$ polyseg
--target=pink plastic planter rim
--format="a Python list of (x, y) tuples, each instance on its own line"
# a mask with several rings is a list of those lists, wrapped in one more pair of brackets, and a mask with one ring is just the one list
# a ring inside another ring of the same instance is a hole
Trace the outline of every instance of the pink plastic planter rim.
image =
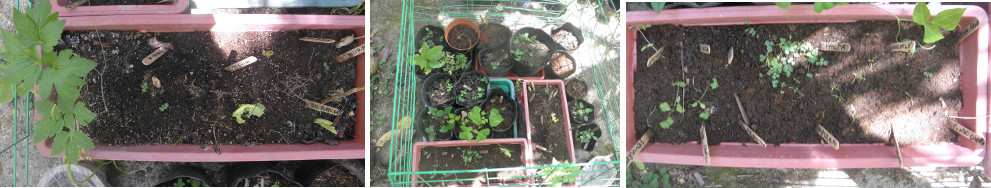
[[(216, 154), (210, 146), (203, 150), (200, 145), (187, 144), (174, 146), (170, 144), (133, 146), (105, 146), (97, 145), (94, 150), (88, 150), (83, 153), (94, 159), (141, 161), (202, 162), (253, 161), (336, 159), (344, 159), (365, 158), (365, 134), (366, 122), (364, 116), (366, 107), (364, 90), (356, 94), (359, 101), (356, 117), (355, 134), (354, 140), (341, 142), (335, 146), (324, 144), (269, 144), (252, 146), (234, 145), (219, 145), (222, 154)], [(289, 15), (274, 15), (255, 14), (251, 15), (138, 15), (116, 16), (64, 17), (67, 22), (65, 30), (133, 30), (145, 32), (186, 32), (210, 30), (215, 31), (251, 31), (274, 30), (327, 29), (354, 30), (357, 36), (364, 36), (364, 16)], [(364, 55), (359, 55), (356, 74), (356, 87), (364, 87), (365, 79), (365, 62)], [(51, 156), (51, 139), (37, 145), (38, 150), (46, 156)], [(365, 39), (360, 39), (358, 43), (365, 44)]]
[[(572, 164), (576, 161), (574, 152), (573, 141), (571, 126), (568, 110), (567, 102), (564, 96), (565, 96), (564, 83), (560, 80), (523, 80), (524, 89), (523, 89), (521, 98), (525, 115), (527, 131), (527, 138), (528, 142), (532, 141), (534, 127), (532, 127), (531, 120), (529, 113), (529, 103), (527, 97), (527, 89), (525, 87), (531, 84), (534, 85), (551, 85), (558, 86), (559, 90), (559, 98), (561, 99), (562, 107), (562, 112), (561, 119), (562, 119), (567, 131), (560, 134), (566, 134), (567, 138), (567, 142), (570, 161)], [(532, 142), (527, 145), (531, 146), (530, 151), (534, 150)]]
[[(695, 142), (685, 144), (671, 144), (649, 143), (634, 160), (648, 162), (692, 165), (769, 168), (890, 168), (899, 166), (894, 147), (889, 147), (882, 144), (842, 144), (838, 151), (826, 145), (812, 144), (782, 144), (777, 147), (760, 148), (743, 146), (739, 143), (723, 143), (717, 146), (710, 146), (711, 163), (705, 164), (700, 146)], [(627, 26), (647, 24), (718, 25), (742, 25), (747, 18), (750, 24), (845, 22), (860, 20), (892, 20), (892, 16), (870, 5), (842, 5), (818, 14), (812, 11), (812, 5), (795, 5), (783, 10), (775, 6), (756, 6), (666, 10), (659, 15), (651, 11), (628, 12)], [(962, 43), (960, 54), (962, 67), (961, 78), (964, 107), (958, 116), (982, 116), (988, 112), (988, 34), (987, 15), (984, 10), (974, 6), (940, 6), (931, 8), (934, 14), (946, 9), (967, 7), (966, 11), (960, 23), (964, 26), (975, 19), (985, 23)], [(980, 163), (984, 158), (986, 149), (960, 136), (957, 143), (906, 146), (901, 148), (905, 166), (971, 166)], [(626, 140), (627, 150), (631, 149), (638, 139), (634, 130), (635, 118), (633, 110), (635, 90), (632, 85), (637, 54), (636, 47), (637, 30), (627, 30), (627, 73), (626, 77), (627, 97), (626, 107), (627, 113)], [(877, 5), (903, 19), (911, 19), (914, 5)], [(986, 134), (988, 127), (986, 118), (974, 120), (959, 120), (960, 123), (979, 134)]]
[(70, 0), (50, 0), (53, 12), (59, 12), (60, 17), (85, 16), (116, 15), (134, 15), (141, 14), (145, 15), (156, 14), (176, 14), (183, 13), (188, 7), (190, 3), (189, 0), (174, 0), (173, 4), (169, 5), (119, 5), (97, 6), (79, 6), (72, 9), (66, 9), (66, 6), (71, 4)]
[[(460, 140), (445, 141), (425, 142), (420, 142), (414, 143), (413, 150), (412, 172), (418, 172), (419, 158), (422, 148), (427, 147), (450, 147), (473, 146), (500, 144), (516, 144), (523, 145), (522, 150), (523, 155), (520, 156), (524, 164), (524, 167), (532, 167), (532, 154), (529, 149), (529, 142), (527, 139), (519, 138), (506, 138), (502, 139), (487, 139), (479, 142)], [(508, 185), (512, 185), (533, 184), (533, 177), (529, 177), (523, 182), (512, 184), (505, 184)], [(416, 182), (417, 178), (415, 175), (411, 175), (411, 182)], [(525, 171), (523, 176), (528, 176), (529, 171)], [(417, 187), (417, 183), (412, 183), (411, 187)], [(492, 184), (492, 186), (505, 186), (501, 184)]]

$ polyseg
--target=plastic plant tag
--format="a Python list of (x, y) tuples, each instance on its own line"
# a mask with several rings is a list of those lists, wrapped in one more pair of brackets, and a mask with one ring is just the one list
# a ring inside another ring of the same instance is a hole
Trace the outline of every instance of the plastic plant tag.
[(711, 47), (707, 44), (700, 44), (699, 47), (701, 52), (705, 54), (710, 54), (711, 52)]
[(312, 101), (304, 99), (305, 103), (306, 103), (306, 107), (314, 110), (326, 113), (332, 115), (337, 116), (341, 113), (340, 112), (339, 110), (333, 107), (328, 106)]
[(915, 50), (916, 42), (914, 41), (908, 41), (906, 42), (902, 42), (894, 43), (889, 45), (889, 51), (892, 52), (898, 52), (913, 51)]
[(142, 63), (145, 65), (149, 65), (151, 64), (167, 52), (167, 51), (164, 47), (160, 47), (144, 58), (142, 59)]
[(252, 56), (249, 57), (242, 60), (225, 68), (226, 71), (232, 72), (247, 66), (257, 61), (258, 60), (256, 57)]
[(850, 44), (848, 43), (824, 43), (819, 45), (819, 50), (823, 51), (844, 52), (849, 52), (851, 48)]
[(299, 38), (299, 40), (304, 41), (311, 42), (324, 43), (328, 43), (328, 44), (336, 42), (336, 40), (332, 39), (317, 38), (311, 37), (301, 37), (303, 38)]
[(356, 56), (364, 53), (364, 44), (362, 44), (351, 50), (343, 54), (338, 56), (337, 59), (338, 62), (343, 62)]

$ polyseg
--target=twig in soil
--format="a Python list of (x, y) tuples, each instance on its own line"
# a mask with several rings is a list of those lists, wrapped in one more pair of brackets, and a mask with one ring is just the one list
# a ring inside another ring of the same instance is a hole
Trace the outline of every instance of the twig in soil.
[(983, 146), (986, 144), (985, 139), (980, 136), (974, 132), (968, 129), (952, 119), (947, 119), (947, 121), (951, 123), (948, 127), (949, 128), (955, 132), (969, 139), (970, 140)]
[(735, 93), (734, 92), (734, 96), (737, 105), (741, 114), (742, 119), (743, 119), (747, 126), (748, 125), (751, 124), (750, 123), (745, 111), (745, 110), (742, 106), (742, 104), (737, 94)]
[(337, 41), (333, 39), (329, 39), (310, 37), (301, 37), (303, 38), (299, 38), (299, 40), (308, 42), (325, 43), (329, 44), (332, 43), (333, 43)]
[(82, 5), (89, 2), (91, 0), (81, 0), (77, 1), (67, 6), (66, 5), (66, 9), (72, 9), (74, 8)]
[(743, 123), (745, 122), (739, 121), (738, 122), (749, 135), (755, 139), (755, 141), (763, 147), (766, 148), (766, 144), (762, 139), (762, 138), (749, 128), (748, 124)]
[(705, 164), (709, 164), (710, 159), (710, 155), (707, 141), (707, 137), (705, 129), (705, 124), (702, 124), (700, 129), (701, 137), (701, 141), (703, 149), (703, 153), (705, 161)]
[(269, 131), (271, 132), (275, 132), (279, 134), (281, 138), (285, 141), (288, 146), (289, 142), (288, 141), (281, 132), (276, 131), (272, 130)]
[(832, 135), (823, 127), (821, 125), (817, 125), (817, 127), (816, 131), (823, 140), (836, 150), (838, 150), (839, 146), (839, 141)]
[(900, 145), (899, 145), (896, 137), (894, 131), (894, 125), (892, 125), (890, 130), (891, 130), (890, 134), (891, 138), (892, 141), (895, 146), (897, 157), (898, 157), (899, 167), (904, 167), (902, 156), (900, 149)]
[(363, 90), (365, 88), (361, 87), (356, 87), (358, 88), (353, 88), (346, 92), (340, 92), (338, 91), (334, 93), (328, 98), (321, 100), (320, 104), (325, 104), (332, 101), (340, 101), (341, 98), (352, 95), (353, 94)]

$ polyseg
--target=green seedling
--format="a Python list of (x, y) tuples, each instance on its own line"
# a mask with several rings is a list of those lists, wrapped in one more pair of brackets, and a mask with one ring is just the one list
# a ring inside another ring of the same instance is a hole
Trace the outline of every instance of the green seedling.
[(477, 126), (481, 126), (483, 127), (477, 128), (463, 124), (461, 127), (462, 131), (459, 135), (459, 138), (466, 140), (472, 140), (473, 137), (476, 142), (485, 140), (490, 133), (489, 127), (496, 127), (504, 121), (504, 120), (499, 111), (495, 109), (491, 109), (489, 112), (485, 112), (479, 107), (475, 105), (468, 114), (468, 119), (472, 123)]
[(640, 51), (642, 52), (649, 48), (651, 48), (655, 45), (652, 43), (647, 43), (647, 44), (642, 47), (641, 47)]
[[(562, 183), (561, 182), (575, 182), (578, 175), (581, 170), (581, 166), (568, 166), (566, 167), (562, 167), (546, 168), (538, 170), (538, 177), (544, 177), (543, 182), (555, 182), (547, 186), (550, 187), (560, 187)], [(552, 165), (563, 165), (559, 162), (556, 159), (552, 159)], [(568, 161), (562, 164), (570, 164)]]
[(931, 78), (933, 75), (933, 73), (929, 72), (924, 72), (923, 75), (928, 78)]
[(477, 161), (477, 159), (481, 159), (482, 158), (479, 152), (470, 150), (461, 150), (462, 152), (462, 159), (464, 163), (466, 166), (470, 166), (469, 163), (471, 163), (473, 161)]
[(832, 94), (834, 95), (830, 95), (832, 96), (838, 100), (838, 101), (842, 103), (845, 99), (844, 98), (844, 97), (838, 95)]
[(241, 118), (250, 118), (251, 116), (260, 117), (264, 114), (265, 106), (259, 103), (255, 104), (240, 104), (238, 109), (234, 111), (232, 115), (236, 120), (238, 124), (242, 124), (247, 121)]
[(500, 151), (506, 156), (510, 158), (512, 157), (512, 155), (511, 150), (504, 148), (500, 146)]
[(325, 119), (319, 118), (318, 118), (314, 120), (314, 123), (319, 125), (334, 134), (338, 134), (338, 133), (335, 126), (333, 126), (333, 122), (330, 121)]
[(418, 66), (426, 74), (430, 74), (435, 69), (440, 69), (445, 72), (450, 74), (457, 70), (463, 70), (467, 65), (467, 57), (463, 54), (452, 54), (443, 50), (443, 46), (432, 46), (425, 44), (422, 46), (414, 57), (414, 65)]
[(142, 83), (141, 87), (142, 91), (142, 93), (148, 92), (147, 91), (149, 87), (147, 83)]
[(659, 14), (663, 9), (666, 3), (667, 2), (651, 2), (650, 4), (652, 8), (655, 12)]
[(850, 83), (853, 84), (858, 80), (864, 81), (865, 79), (865, 78), (858, 74), (857, 73), (853, 73), (854, 77), (853, 81)]
[(906, 92), (904, 92), (904, 93), (909, 100), (911, 102), (909, 103), (914, 105), (914, 98), (910, 93)]
[(267, 50), (263, 50), (262, 53), (263, 56), (267, 58), (270, 58), (273, 54), (274, 56), (274, 51)]
[(327, 62), (325, 62), (322, 64), (325, 69), (325, 70), (329, 70), (329, 66)]
[(551, 117), (553, 122), (556, 123), (560, 122), (558, 121), (560, 120), (556, 117), (556, 113), (551, 113)]
[(159, 110), (162, 112), (166, 110), (167, 108), (168, 110), (169, 105), (168, 103), (164, 103), (164, 104), (160, 106)]
[[(815, 2), (814, 5), (814, 11), (818, 14), (822, 12), (824, 10), (828, 10), (833, 8), (837, 5), (845, 5), (850, 3), (848, 2)], [(792, 2), (775, 2), (775, 3), (778, 7), (782, 9), (786, 9), (790, 7), (791, 3)]]
[(839, 87), (835, 85), (831, 85), (830, 88), (831, 91), (838, 91), (839, 89)]
[(918, 2), (914, 8), (912, 21), (917, 24), (922, 25), (925, 27), (924, 43), (933, 43), (943, 39), (944, 37), (941, 33), (940, 29), (950, 31), (954, 31), (960, 21), (965, 10), (965, 8), (957, 8), (945, 10), (939, 13), (933, 18), (926, 4), (922, 2)]
[(580, 102), (575, 102), (578, 104), (571, 106), (570, 107), (572, 112), (579, 118), (583, 119), (583, 121), (589, 121), (589, 116), (591, 116), (593, 111), (591, 108), (587, 108), (587, 107), (583, 105), (585, 104)]
[(755, 37), (757, 36), (756, 30), (755, 29), (751, 27), (752, 28), (748, 28), (744, 30), (752, 36)]
[[(758, 74), (762, 78), (766, 76), (770, 78), (772, 86), (776, 88), (785, 88), (789, 84), (779, 79), (790, 77), (795, 70), (794, 67), (800, 63), (796, 60), (801, 57), (805, 57), (808, 64), (818, 66), (828, 66), (828, 62), (826, 59), (819, 57), (819, 50), (810, 44), (801, 44), (797, 42), (788, 40), (784, 38), (779, 38), (779, 42), (765, 41), (764, 44), (767, 50), (765, 54), (759, 56), (759, 61), (763, 62), (768, 69), (768, 72)], [(812, 78), (813, 74), (807, 72), (806, 77)], [(775, 47), (780, 51), (775, 53)], [(793, 78), (794, 81), (798, 82), (798, 80)]]
[(586, 144), (591, 142), (592, 141), (597, 139), (592, 131), (588, 130), (584, 130), (579, 133), (579, 139), (580, 143)]

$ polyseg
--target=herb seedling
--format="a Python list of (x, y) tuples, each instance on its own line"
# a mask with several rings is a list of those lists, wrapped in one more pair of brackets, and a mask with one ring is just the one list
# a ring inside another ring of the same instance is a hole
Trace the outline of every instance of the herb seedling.
[(273, 54), (274, 56), (274, 51), (267, 50), (263, 50), (262, 53), (263, 56), (267, 58), (270, 58)]
[(572, 113), (572, 114), (576, 115), (577, 118), (581, 118), (584, 121), (589, 121), (589, 116), (591, 116), (593, 111), (591, 108), (587, 108), (584, 104), (585, 103), (575, 101), (575, 105), (570, 106)]
[(924, 72), (923, 75), (928, 78), (931, 78), (933, 75), (933, 73), (929, 72)]
[(164, 103), (164, 104), (160, 106), (159, 110), (162, 112), (166, 110), (167, 108), (168, 110), (169, 104), (170, 103)]
[(238, 124), (242, 124), (247, 121), (241, 118), (250, 118), (251, 116), (260, 117), (264, 114), (265, 106), (259, 103), (255, 104), (240, 104), (238, 109), (234, 111), (232, 115), (236, 120)]
[[(463, 122), (461, 127), (462, 131), (458, 136), (463, 140), (472, 140), (473, 137), (476, 142), (485, 140), (490, 133), (489, 127), (496, 127), (504, 121), (503, 117), (501, 115), (497, 109), (493, 109), (488, 112), (484, 112), (480, 107), (476, 106), (471, 109), (468, 113), (468, 119), (465, 121), (461, 121)], [(476, 126), (469, 126), (465, 123), (470, 122)], [(479, 126), (481, 127), (474, 127)]]
[(647, 44), (642, 47), (641, 47), (640, 51), (642, 52), (649, 48), (651, 48), (655, 45), (653, 43), (649, 43)]
[(149, 87), (147, 83), (142, 83), (141, 87), (142, 91), (142, 93), (148, 92), (147, 91), (147, 90)]
[(858, 80), (864, 81), (866, 79), (860, 75), (856, 73), (852, 73), (854, 76), (854, 78), (852, 82), (850, 83), (853, 84)]
[(560, 120), (556, 117), (556, 113), (553, 113), (552, 111), (551, 116), (552, 120), (555, 124), (556, 123)]
[[(574, 182), (578, 176), (578, 172), (580, 172), (582, 166), (568, 166), (566, 167), (562, 167), (546, 168), (538, 170), (538, 176), (544, 177), (543, 182), (555, 182), (552, 184), (546, 186), (550, 187), (560, 187), (561, 183), (559, 182)], [(552, 159), (552, 165), (563, 165), (559, 162), (555, 159)], [(570, 164), (570, 162), (566, 162), (562, 164)]]
[(511, 150), (505, 148), (500, 146), (500, 150), (504, 155), (508, 157), (512, 157), (512, 155)]
[(595, 140), (597, 139), (591, 130), (584, 130), (579, 133), (579, 139), (580, 143), (587, 144), (593, 140)]
[(430, 74), (435, 69), (440, 69), (445, 72), (452, 73), (456, 70), (463, 70), (467, 65), (467, 57), (462, 54), (452, 54), (443, 50), (443, 46), (430, 46), (425, 44), (419, 49), (418, 53), (414, 57), (414, 65), (418, 66), (426, 74)]
[(314, 120), (314, 123), (319, 125), (334, 134), (338, 134), (338, 133), (335, 126), (333, 126), (333, 122), (330, 121), (325, 119), (319, 118), (318, 118)]
[(329, 67), (327, 62), (325, 62), (322, 64), (325, 69), (325, 70), (329, 70)]
[(752, 28), (748, 28), (744, 30), (751, 35), (751, 36), (756, 37), (757, 34), (755, 29), (751, 27)]
[(467, 166), (471, 166), (468, 164), (472, 162), (473, 161), (477, 161), (474, 159), (480, 159), (482, 158), (480, 154), (476, 151), (470, 150), (462, 150), (462, 159), (464, 163)]

